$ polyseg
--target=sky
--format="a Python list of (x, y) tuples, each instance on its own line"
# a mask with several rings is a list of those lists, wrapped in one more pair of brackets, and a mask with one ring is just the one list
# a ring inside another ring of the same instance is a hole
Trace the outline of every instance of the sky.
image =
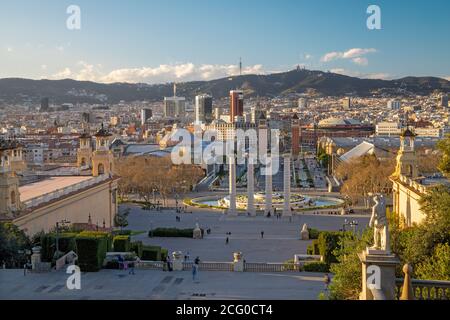
[[(17, 77), (36, 79), (59, 79), (68, 78), (101, 82), (131, 82), (156, 83), (214, 79), (239, 74), (239, 59), (242, 58), (243, 74), (263, 74), (288, 71), (299, 65), (308, 69), (328, 71), (365, 78), (393, 79), (408, 76), (435, 76), (450, 79), (450, 1), (444, 0), (197, 0), (0, 0), (0, 78)], [(366, 11), (371, 4), (380, 7), (381, 29), (370, 30), (367, 26), (367, 19), (372, 15)], [(73, 20), (72, 12), (66, 13), (71, 4), (80, 8), (79, 20)], [(71, 30), (67, 27), (67, 19), (80, 22), (80, 29)]]

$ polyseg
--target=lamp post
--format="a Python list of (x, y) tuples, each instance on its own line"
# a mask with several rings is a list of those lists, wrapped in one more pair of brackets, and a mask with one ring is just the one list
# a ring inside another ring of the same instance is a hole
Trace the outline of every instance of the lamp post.
[(54, 256), (55, 257), (59, 255), (59, 228), (60, 224), (64, 226), (69, 223), (71, 222), (65, 219), (58, 222), (56, 222), (56, 235), (55, 239), (56, 243), (55, 248), (56, 250)]

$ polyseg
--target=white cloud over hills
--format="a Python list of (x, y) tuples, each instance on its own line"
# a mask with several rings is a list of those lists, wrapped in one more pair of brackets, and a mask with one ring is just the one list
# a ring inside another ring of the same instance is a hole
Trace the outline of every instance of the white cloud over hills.
[[(152, 84), (170, 82), (175, 80), (179, 82), (201, 80), (210, 80), (239, 74), (239, 67), (236, 65), (228, 65), (208, 64), (196, 65), (192, 63), (186, 63), (169, 65), (165, 64), (154, 67), (126, 68), (116, 69), (108, 72), (104, 72), (101, 65), (94, 65), (81, 61), (73, 68), (67, 67), (54, 74), (43, 78), (55, 79), (70, 78), (83, 81), (92, 81), (105, 83), (124, 82), (136, 83), (139, 82)], [(242, 68), (242, 74), (261, 74), (265, 73), (261, 64), (249, 66)]]

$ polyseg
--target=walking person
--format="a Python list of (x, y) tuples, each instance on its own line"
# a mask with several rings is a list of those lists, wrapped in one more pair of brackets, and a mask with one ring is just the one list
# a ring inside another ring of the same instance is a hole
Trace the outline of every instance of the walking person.
[(199, 265), (200, 261), (199, 257), (196, 257), (192, 266), (192, 270), (193, 282), (198, 282)]
[(327, 274), (329, 273), (325, 274), (324, 279), (325, 291), (328, 291), (328, 288), (331, 281), (329, 274)]
[(264, 237), (264, 231), (261, 231), (261, 239), (265, 238)]

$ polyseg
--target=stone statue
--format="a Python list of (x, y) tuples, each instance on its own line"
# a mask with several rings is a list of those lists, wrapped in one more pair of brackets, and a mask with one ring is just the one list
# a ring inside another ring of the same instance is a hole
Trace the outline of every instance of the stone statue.
[(389, 237), (388, 224), (386, 213), (386, 203), (385, 199), (383, 195), (376, 195), (373, 199), (375, 203), (372, 209), (372, 215), (369, 224), (370, 227), (374, 227), (374, 245), (369, 249), (382, 250), (389, 253), (390, 251)]

